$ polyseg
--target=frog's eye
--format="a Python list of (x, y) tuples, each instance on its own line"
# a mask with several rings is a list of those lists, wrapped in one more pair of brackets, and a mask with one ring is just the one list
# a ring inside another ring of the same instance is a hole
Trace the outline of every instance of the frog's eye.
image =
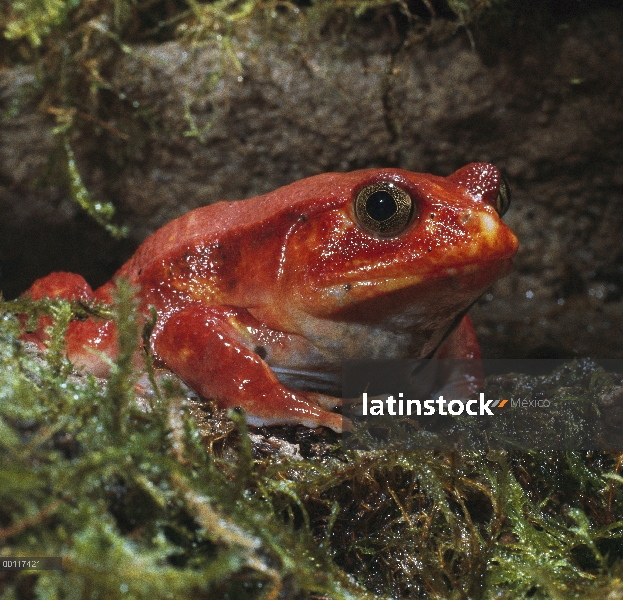
[(355, 212), (358, 222), (363, 228), (371, 233), (382, 236), (393, 236), (402, 232), (408, 225), (412, 217), (414, 204), (409, 194), (391, 182), (380, 182), (363, 187), (358, 193), (355, 200)]
[(500, 179), (499, 190), (495, 202), (495, 208), (500, 217), (504, 215), (507, 211), (510, 205), (511, 199), (511, 189), (508, 181), (503, 173), (500, 173)]

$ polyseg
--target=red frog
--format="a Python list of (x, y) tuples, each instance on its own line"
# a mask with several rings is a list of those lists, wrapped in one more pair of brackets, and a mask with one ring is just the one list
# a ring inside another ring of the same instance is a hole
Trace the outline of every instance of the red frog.
[[(292, 388), (279, 381), (295, 382), (312, 374), (338, 374), (342, 358), (479, 358), (480, 351), (467, 310), (494, 281), (510, 271), (518, 239), (500, 219), (509, 202), (509, 189), (495, 166), (485, 163), (471, 163), (446, 178), (389, 168), (317, 175), (245, 201), (223, 202), (199, 208), (165, 225), (144, 241), (131, 259), (116, 273), (138, 287), (142, 313), (149, 315), (150, 305), (158, 312), (150, 347), (157, 361), (171, 370), (204, 397), (215, 398), (222, 407), (243, 407), (252, 425), (293, 424), (342, 430), (342, 415), (332, 412), (341, 402), (331, 395)], [(88, 320), (71, 322), (66, 338), (67, 355), (77, 368), (106, 377), (108, 363), (90, 349), (96, 349), (114, 359), (117, 352), (114, 323)], [(36, 281), (26, 293), (35, 300), (47, 296), (111, 302), (115, 283), (111, 281), (93, 292), (82, 276), (58, 272)], [(43, 347), (46, 337), (42, 326), (27, 337)]]

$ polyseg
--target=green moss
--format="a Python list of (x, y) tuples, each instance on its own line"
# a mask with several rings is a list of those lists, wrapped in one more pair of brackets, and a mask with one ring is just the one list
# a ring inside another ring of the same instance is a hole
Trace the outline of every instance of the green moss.
[(16, 40), (22, 38), (26, 38), (32, 47), (39, 47), (51, 33), (67, 22), (70, 13), (79, 6), (81, 0), (23, 0), (12, 3), (11, 19), (6, 23), (5, 37), (9, 40)]
[[(31, 597), (97, 597), (168, 598), (172, 597), (311, 598), (322, 593), (334, 599), (380, 597), (465, 598), (569, 597), (598, 598), (621, 593), (623, 512), (621, 456), (604, 452), (528, 452), (450, 453), (378, 449), (345, 452), (333, 433), (286, 427), (281, 434), (299, 444), (306, 457), (279, 458), (269, 453), (261, 456), (248, 437), (243, 417), (234, 414), (234, 425), (211, 441), (181, 387), (166, 380), (148, 410), (140, 410), (135, 399), (135, 353), (140, 336), (130, 289), (122, 284), (113, 308), (58, 301), (2, 302), (0, 312), (0, 556), (63, 556), (65, 572), (1, 573), (0, 590), (8, 597), (19, 597), (27, 587)], [(107, 385), (89, 376), (75, 377), (62, 350), (62, 337), (71, 317), (116, 318), (120, 332), (120, 352)], [(517, 395), (539, 386), (549, 394), (601, 396), (613, 387), (613, 378), (587, 362), (565, 365), (554, 375), (540, 378), (512, 377), (503, 380)], [(41, 359), (18, 342), (22, 327), (12, 313), (53, 316), (49, 352)]]
[(91, 197), (82, 180), (69, 139), (65, 136), (63, 140), (63, 145), (65, 152), (70, 194), (74, 201), (88, 214), (98, 223), (104, 227), (112, 236), (118, 238), (127, 236), (128, 232), (128, 227), (114, 225), (111, 221), (115, 213), (115, 209), (112, 203), (94, 201)]
[[(246, 429), (238, 418), (238, 463), (209, 455), (179, 387), (163, 385), (161, 401), (154, 401), (150, 412), (138, 409), (134, 396), (135, 369), (132, 359), (139, 338), (130, 290), (121, 284), (118, 299), (110, 314), (119, 324), (120, 353), (106, 386), (91, 377), (76, 379), (59, 347), (73, 309), (84, 310), (67, 302), (1, 303), (0, 329), (0, 556), (63, 556), (64, 572), (4, 573), (0, 576), (0, 590), (10, 596), (27, 585), (35, 597), (114, 597), (135, 598), (208, 597), (217, 592), (235, 598), (271, 598), (286, 587), (302, 597), (312, 591), (338, 598), (366, 597), (364, 592), (349, 580), (314, 543), (311, 532), (284, 525), (257, 489)], [(44, 360), (36, 357), (17, 341), (22, 328), (10, 311), (22, 313), (30, 308), (34, 314), (53, 314), (50, 349)]]

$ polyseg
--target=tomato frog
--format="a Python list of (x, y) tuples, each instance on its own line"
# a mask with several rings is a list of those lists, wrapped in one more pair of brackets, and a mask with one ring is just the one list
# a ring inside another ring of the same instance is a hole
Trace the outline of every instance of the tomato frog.
[[(243, 407), (251, 425), (293, 424), (342, 430), (342, 416), (334, 411), (341, 400), (324, 392), (305, 390), (307, 384), (337, 375), (343, 358), (479, 358), (480, 351), (467, 310), (492, 283), (510, 271), (518, 239), (500, 219), (510, 201), (508, 186), (496, 167), (486, 163), (472, 163), (445, 177), (386, 168), (322, 174), (298, 181), (267, 194), (242, 201), (218, 203), (198, 208), (168, 223), (145, 240), (114, 278), (125, 278), (139, 289), (140, 309), (147, 319), (153, 306), (158, 314), (149, 345), (157, 363), (171, 370), (202, 396), (216, 399), (221, 407)], [(71, 322), (65, 339), (68, 356), (76, 367), (106, 377), (109, 361), (117, 354), (114, 322), (90, 320)], [(93, 291), (80, 275), (58, 272), (36, 281), (26, 293), (33, 298), (58, 297), (111, 302), (114, 280)], [(46, 336), (43, 326), (23, 337), (44, 347)]]

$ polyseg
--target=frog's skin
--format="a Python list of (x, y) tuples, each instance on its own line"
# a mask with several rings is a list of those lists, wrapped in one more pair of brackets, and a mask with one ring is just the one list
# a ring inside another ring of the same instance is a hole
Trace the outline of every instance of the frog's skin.
[[(302, 424), (311, 427), (325, 425), (338, 432), (342, 430), (342, 416), (330, 411), (341, 403), (337, 398), (285, 387), (274, 374), (336, 373), (345, 358), (417, 358), (421, 357), (476, 358), (481, 354), (466, 310), (497, 279), (510, 271), (518, 240), (497, 214), (496, 203), (505, 190), (499, 171), (488, 163), (471, 163), (447, 178), (395, 169), (371, 169), (345, 173), (329, 173), (307, 178), (265, 195), (238, 202), (223, 202), (196, 209), (164, 226), (147, 239), (116, 275), (138, 286), (142, 312), (147, 315), (152, 304), (158, 313), (150, 343), (154, 356), (204, 397), (216, 398), (222, 407), (244, 407), (251, 425)], [(68, 357), (77, 367), (105, 377), (109, 369), (101, 354), (116, 357), (116, 333), (112, 322), (71, 322), (66, 339)], [(413, 199), (412, 215), (398, 232), (378, 234), (375, 220), (364, 223), (354, 207), (357, 193), (376, 183), (392, 184)], [(26, 293), (34, 299), (50, 296), (111, 302), (115, 284), (110, 282), (93, 292), (82, 277), (68, 273), (55, 273), (36, 281)], [(35, 333), (24, 336), (42, 346), (46, 336), (41, 325)]]

